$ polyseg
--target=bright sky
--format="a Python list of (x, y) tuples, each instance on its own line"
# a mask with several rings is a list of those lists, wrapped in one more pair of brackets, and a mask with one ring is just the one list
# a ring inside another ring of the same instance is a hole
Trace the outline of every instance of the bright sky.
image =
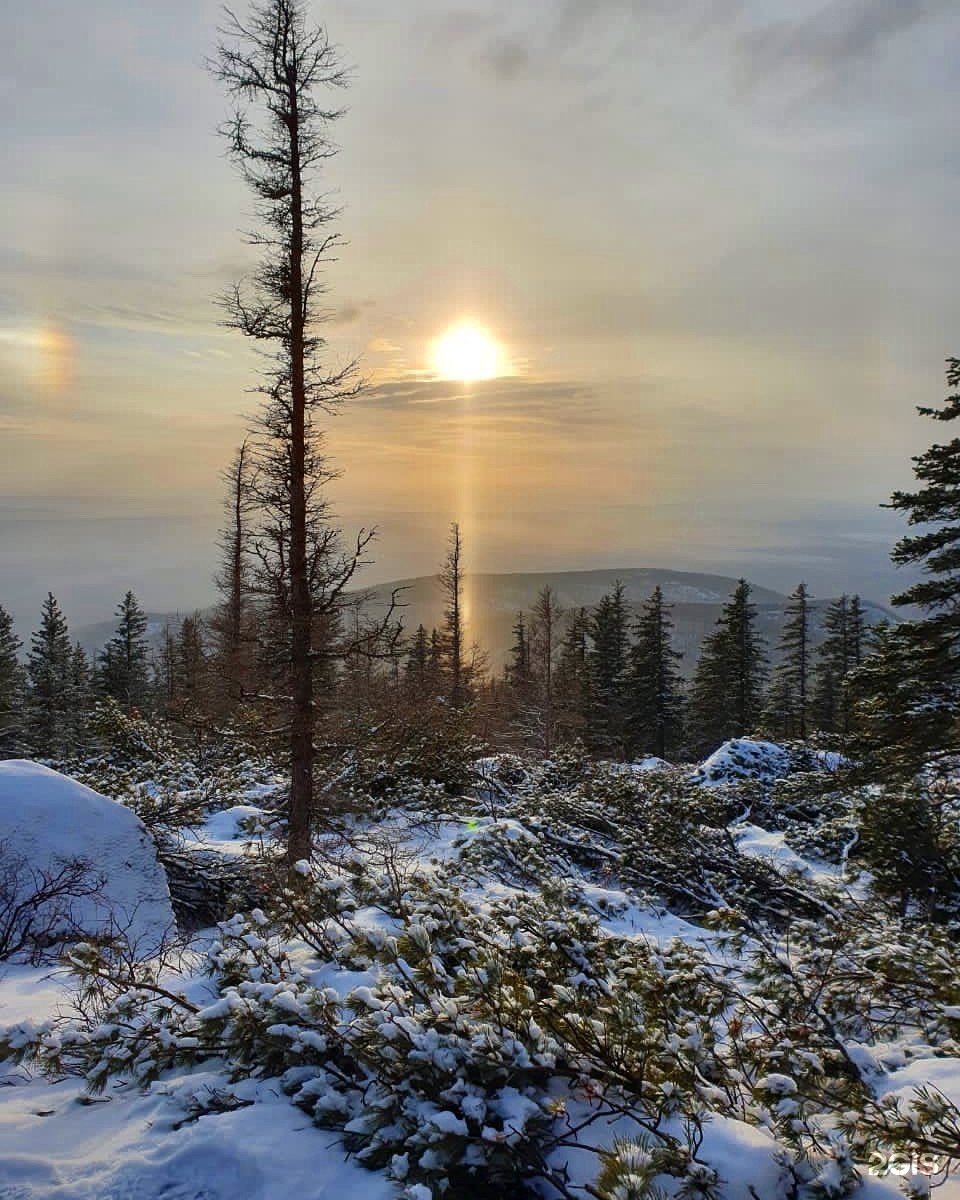
[[(330, 276), (334, 354), (360, 355), (372, 388), (330, 427), (329, 448), (344, 471), (334, 496), (346, 527), (376, 521), (383, 530), (370, 580), (432, 572), (443, 553), (447, 522), (464, 520), (470, 565), (483, 571), (665, 565), (746, 572), (759, 582), (786, 588), (803, 575), (820, 594), (850, 586), (882, 601), (894, 581), (884, 559), (897, 523), (876, 506), (910, 478), (909, 461), (938, 431), (912, 410), (942, 397), (942, 359), (959, 351), (959, 9), (954, 0), (466, 0), (334, 0), (314, 7), (356, 70), (327, 183), (341, 195), (348, 246)], [(48, 587), (77, 623), (106, 616), (128, 585), (152, 608), (189, 607), (209, 601), (222, 470), (242, 436), (255, 363), (241, 337), (219, 327), (214, 295), (244, 270), (248, 200), (213, 131), (229, 106), (202, 66), (214, 46), (219, 6), (207, 0), (33, 0), (1, 10), (0, 61), (4, 180), (0, 199), (0, 598), (28, 627)], [(512, 376), (463, 386), (424, 379), (433, 340), (467, 317), (495, 335)]]

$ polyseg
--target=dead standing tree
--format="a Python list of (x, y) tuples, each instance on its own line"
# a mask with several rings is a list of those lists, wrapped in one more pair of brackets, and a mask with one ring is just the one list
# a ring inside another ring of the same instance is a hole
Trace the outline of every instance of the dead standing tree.
[(238, 103), (236, 114), (224, 127), (230, 154), (254, 196), (259, 227), (248, 239), (263, 251), (255, 273), (225, 299), (230, 324), (267, 347), (260, 393), (266, 398), (251, 443), (255, 497), (266, 511), (258, 546), (260, 586), (256, 590), (269, 593), (282, 625), (291, 778), (287, 854), (290, 864), (309, 855), (313, 794), (315, 708), (314, 673), (318, 609), (330, 609), (354, 574), (370, 534), (361, 534), (354, 554), (340, 552), (338, 533), (325, 524), (327, 509), (320, 492), (325, 478), (316, 419), (359, 391), (355, 363), (331, 370), (325, 364), (326, 341), (317, 331), (325, 316), (318, 302), (325, 290), (321, 273), (341, 240), (331, 227), (338, 214), (315, 188), (318, 171), (336, 151), (327, 134), (342, 110), (324, 108), (319, 97), (346, 84), (345, 72), (323, 28), (309, 28), (302, 0), (264, 0), (244, 23), (228, 10), (213, 70)]

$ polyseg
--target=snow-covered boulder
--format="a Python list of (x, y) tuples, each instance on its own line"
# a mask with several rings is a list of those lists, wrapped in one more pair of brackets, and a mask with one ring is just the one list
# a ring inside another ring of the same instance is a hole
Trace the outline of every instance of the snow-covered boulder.
[(69, 863), (82, 862), (87, 868), (80, 896), (48, 902), (56, 905), (57, 919), (66, 934), (73, 925), (90, 936), (120, 929), (138, 953), (149, 954), (176, 928), (166, 877), (149, 834), (133, 811), (58, 772), (29, 761), (0, 761), (0, 870), (8, 885), (14, 879), (19, 899), (24, 899), (36, 889), (37, 872), (55, 873)]
[(787, 747), (766, 741), (745, 738), (726, 741), (699, 766), (692, 779), (695, 783), (710, 786), (752, 779), (768, 785), (795, 773), (837, 773), (849, 762), (839, 753), (815, 749), (806, 745), (794, 743)]
[(693, 781), (705, 785), (713, 785), (736, 782), (746, 779), (753, 779), (762, 782), (772, 782), (789, 774), (793, 768), (790, 754), (785, 748), (774, 743), (744, 738), (726, 741), (704, 761), (695, 773)]

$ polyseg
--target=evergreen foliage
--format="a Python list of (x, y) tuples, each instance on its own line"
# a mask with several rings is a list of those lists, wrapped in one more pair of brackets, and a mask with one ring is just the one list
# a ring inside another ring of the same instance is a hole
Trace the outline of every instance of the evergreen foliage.
[(557, 667), (555, 675), (556, 719), (557, 732), (560, 740), (568, 743), (584, 735), (591, 688), (588, 653), (589, 639), (589, 617), (586, 609), (581, 607), (571, 612), (559, 646)]
[(505, 671), (507, 681), (515, 700), (522, 703), (528, 701), (532, 683), (529, 638), (523, 612), (519, 611), (512, 632), (513, 638)]
[(408, 683), (418, 688), (425, 686), (430, 662), (430, 644), (426, 629), (421, 622), (418, 627), (408, 648), (405, 666), (405, 677)]
[(808, 730), (812, 680), (811, 611), (806, 585), (801, 582), (788, 600), (780, 643), (781, 660), (773, 674), (764, 713), (764, 726), (776, 737), (783, 739), (806, 738)]
[[(888, 506), (906, 515), (909, 525), (926, 527), (920, 532), (909, 534), (899, 541), (890, 555), (896, 564), (920, 567), (925, 578), (893, 598), (895, 604), (918, 606), (925, 615), (900, 624), (884, 643), (885, 672), (874, 672), (861, 682), (887, 685), (887, 694), (875, 694), (866, 701), (870, 712), (868, 737), (877, 756), (908, 773), (929, 762), (959, 751), (958, 720), (960, 713), (960, 437), (934, 445), (913, 460), (918, 487), (913, 491), (895, 491)], [(960, 359), (949, 359), (946, 383), (954, 390), (940, 408), (920, 407), (919, 413), (939, 422), (951, 422), (960, 417)], [(899, 679), (892, 679), (889, 671), (895, 659), (907, 674)], [(885, 700), (890, 708), (889, 721), (880, 719)], [(894, 739), (886, 746), (877, 738), (887, 733)]]
[(851, 732), (850, 696), (848, 684), (851, 673), (861, 666), (865, 650), (867, 631), (863, 609), (859, 595), (848, 596), (844, 594), (829, 604), (825, 610), (823, 620), (824, 638), (817, 650), (811, 709), (812, 725), (819, 730), (846, 738)]
[(453, 523), (450, 528), (447, 554), (437, 578), (444, 597), (444, 621), (440, 636), (442, 667), (448, 681), (450, 703), (457, 708), (463, 707), (472, 697), (472, 673), (467, 658), (464, 612), (464, 567), (462, 534), (459, 524)]
[(53, 594), (49, 593), (42, 606), (40, 629), (32, 635), (27, 665), (29, 688), (26, 711), (28, 743), (33, 753), (41, 757), (54, 757), (69, 752), (74, 714), (73, 652), (66, 620)]
[(589, 688), (587, 716), (587, 735), (592, 748), (608, 756), (622, 758), (626, 751), (628, 701), (627, 680), (629, 641), (628, 613), (624, 586), (618, 579), (612, 593), (603, 596), (590, 616), (589, 631), (591, 644), (587, 657)]
[(676, 753), (681, 739), (683, 707), (682, 683), (678, 667), (682, 656), (672, 645), (673, 623), (661, 589), (658, 585), (646, 602), (634, 629), (635, 641), (630, 649), (627, 685), (628, 697), (628, 753), (632, 757), (642, 754), (654, 754), (662, 758)]
[(714, 631), (705, 639), (690, 690), (689, 717), (691, 741), (699, 753), (709, 753), (726, 740), (743, 736), (756, 728), (761, 718), (767, 662), (763, 640), (757, 630), (757, 608), (750, 599), (751, 587), (745, 579), (741, 579), (718, 619)]
[(14, 630), (12, 616), (0, 605), (0, 758), (15, 757), (23, 737), (23, 711), (26, 683), (26, 673), (19, 656), (22, 645)]
[(115, 633), (102, 650), (97, 663), (97, 683), (100, 694), (115, 700), (128, 711), (143, 710), (150, 700), (149, 647), (147, 636), (147, 619), (133, 592), (128, 590), (116, 611), (118, 623)]

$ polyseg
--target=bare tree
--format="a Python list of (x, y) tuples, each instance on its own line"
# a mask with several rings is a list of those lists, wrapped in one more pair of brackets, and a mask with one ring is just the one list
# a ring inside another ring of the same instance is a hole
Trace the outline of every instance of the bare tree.
[(232, 156), (255, 198), (259, 228), (248, 237), (264, 254), (253, 276), (225, 299), (231, 325), (269, 348), (259, 391), (267, 398), (257, 424), (253, 454), (254, 498), (266, 510), (256, 547), (262, 588), (270, 592), (285, 647), (289, 758), (291, 777), (287, 852), (289, 863), (309, 855), (315, 747), (314, 667), (317, 613), (333, 606), (356, 569), (369, 534), (360, 534), (354, 554), (340, 551), (339, 532), (329, 527), (322, 489), (330, 474), (323, 465), (316, 419), (359, 391), (355, 363), (331, 369), (325, 362), (326, 343), (317, 330), (326, 315), (317, 302), (325, 290), (321, 273), (341, 241), (330, 226), (338, 214), (317, 187), (317, 171), (336, 152), (328, 131), (342, 111), (322, 105), (321, 94), (345, 86), (346, 74), (324, 29), (308, 27), (303, 0), (266, 0), (253, 6), (245, 23), (229, 10), (213, 71), (239, 103), (236, 113), (223, 129)]

